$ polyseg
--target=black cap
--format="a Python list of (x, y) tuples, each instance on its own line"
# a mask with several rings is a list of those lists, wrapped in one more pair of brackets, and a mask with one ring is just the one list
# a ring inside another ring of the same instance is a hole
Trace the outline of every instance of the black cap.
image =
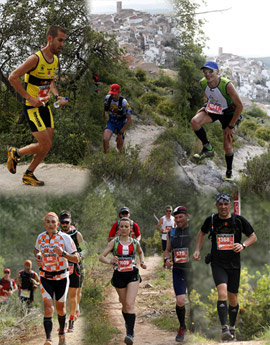
[(61, 211), (60, 216), (59, 214), (59, 219), (60, 223), (62, 221), (69, 220), (71, 219), (71, 215), (70, 212), (66, 211)]
[(174, 215), (183, 213), (186, 214), (189, 212), (187, 211), (186, 207), (182, 206), (179, 206), (175, 208), (173, 212)]
[(129, 208), (124, 206), (124, 207), (121, 208), (119, 212), (119, 215), (122, 214), (126, 212), (126, 213), (130, 213), (130, 212)]

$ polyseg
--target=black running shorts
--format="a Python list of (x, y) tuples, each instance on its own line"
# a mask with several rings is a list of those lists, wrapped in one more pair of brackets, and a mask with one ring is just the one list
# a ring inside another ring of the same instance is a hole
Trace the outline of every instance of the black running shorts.
[(228, 292), (234, 293), (238, 293), (239, 286), (240, 280), (240, 269), (225, 269), (215, 264), (211, 263), (212, 273), (214, 281), (216, 286), (223, 283), (227, 284), (227, 288)]
[(70, 288), (79, 288), (80, 286), (80, 271), (78, 267), (76, 266), (78, 265), (74, 265), (73, 268), (73, 270), (72, 274), (69, 275), (70, 284), (69, 285)]
[(115, 270), (113, 276), (111, 280), (111, 284), (116, 288), (126, 288), (129, 283), (140, 280), (140, 282), (142, 281), (140, 276), (138, 268), (134, 268), (133, 271), (127, 272), (117, 272), (119, 271)]
[(211, 118), (213, 122), (219, 120), (222, 125), (222, 129), (225, 129), (229, 124), (233, 117), (233, 113), (224, 114), (224, 115), (215, 114), (207, 112), (207, 113)]
[(47, 128), (54, 128), (54, 122), (52, 112), (50, 108), (50, 106), (46, 105), (45, 107), (43, 106), (36, 108), (29, 106), (24, 105), (24, 113), (29, 125), (32, 132), (39, 132), (44, 130)]
[(66, 300), (67, 295), (69, 286), (69, 278), (65, 278), (60, 280), (53, 280), (47, 279), (43, 277), (40, 277), (41, 284), (40, 286), (43, 299), (44, 300), (49, 299), (53, 299), (55, 293), (55, 300), (61, 302), (65, 302)]

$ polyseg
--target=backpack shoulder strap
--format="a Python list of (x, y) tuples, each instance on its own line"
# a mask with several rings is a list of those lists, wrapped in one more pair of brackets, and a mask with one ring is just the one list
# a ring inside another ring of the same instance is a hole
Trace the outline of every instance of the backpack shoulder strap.
[(212, 214), (211, 217), (211, 227), (210, 232), (208, 236), (208, 239), (210, 239), (213, 235), (215, 231), (214, 222), (214, 218), (215, 214)]
[(114, 243), (113, 254), (116, 255), (117, 250), (120, 240), (119, 236), (118, 236), (114, 238)]
[(121, 96), (119, 97), (118, 108), (122, 108), (122, 103), (124, 98)]

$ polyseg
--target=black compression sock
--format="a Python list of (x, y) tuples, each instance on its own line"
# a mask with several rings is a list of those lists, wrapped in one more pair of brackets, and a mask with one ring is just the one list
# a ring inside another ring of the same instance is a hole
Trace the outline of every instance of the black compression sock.
[(59, 330), (59, 334), (64, 334), (65, 332), (65, 331), (66, 315), (61, 316), (59, 315), (58, 314)]
[(226, 325), (227, 323), (227, 301), (217, 301), (217, 309), (220, 321), (222, 326)]
[(134, 329), (136, 317), (136, 314), (132, 314), (126, 313), (126, 317), (127, 331), (127, 335), (129, 335), (133, 336), (134, 334)]
[(124, 313), (122, 309), (122, 314), (126, 324), (127, 322), (127, 321), (126, 317), (127, 313)]
[(180, 327), (185, 329), (186, 328), (185, 321), (185, 306), (181, 306), (181, 307), (177, 305), (176, 306), (176, 314), (177, 314), (180, 325)]
[(231, 327), (235, 326), (235, 324), (239, 308), (239, 304), (238, 304), (234, 307), (233, 307), (229, 305), (229, 310), (228, 308), (229, 314), (230, 325)]
[(205, 131), (203, 127), (202, 127), (199, 129), (194, 131), (196, 135), (201, 141), (203, 145), (208, 144), (209, 142), (207, 138), (206, 132)]
[(225, 158), (227, 166), (227, 170), (232, 170), (232, 165), (234, 154), (235, 153), (230, 153), (232, 154), (225, 154)]
[(53, 326), (53, 324), (52, 317), (44, 317), (44, 319), (43, 323), (46, 335), (46, 339), (51, 339), (51, 334)]

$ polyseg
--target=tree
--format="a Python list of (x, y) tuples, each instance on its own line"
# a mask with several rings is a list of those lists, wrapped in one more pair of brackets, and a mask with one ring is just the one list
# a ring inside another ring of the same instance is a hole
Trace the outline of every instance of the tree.
[(205, 38), (202, 29), (203, 21), (196, 18), (196, 11), (199, 6), (197, 2), (193, 0), (173, 0), (173, 3), (176, 15), (177, 35), (177, 41), (178, 43), (177, 47), (179, 58), (178, 62), (179, 78), (179, 84), (178, 89), (179, 95), (178, 100), (178, 108), (181, 118), (185, 118), (201, 105), (203, 94), (199, 87), (199, 81), (201, 77), (200, 67), (202, 66), (204, 59), (202, 50), (205, 42)]

